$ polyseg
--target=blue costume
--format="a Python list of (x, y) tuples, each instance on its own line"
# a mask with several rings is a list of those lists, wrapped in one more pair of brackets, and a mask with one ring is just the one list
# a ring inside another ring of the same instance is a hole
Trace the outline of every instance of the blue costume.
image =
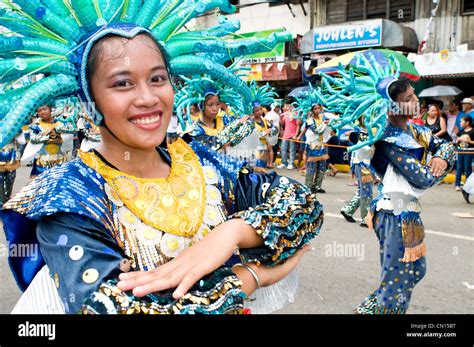
[[(341, 208), (341, 213), (349, 222), (355, 222), (353, 216), (359, 207), (362, 221), (361, 225), (366, 227), (365, 219), (367, 215), (369, 207), (373, 199), (373, 183), (376, 178), (376, 175), (371, 164), (374, 148), (373, 146), (366, 146), (352, 152), (350, 164), (351, 172), (357, 179), (357, 191), (346, 204)], [(351, 142), (356, 143), (360, 140), (362, 141), (368, 138), (365, 129), (361, 128), (356, 128), (349, 136)]]
[(307, 156), (306, 173), (305, 184), (314, 192), (321, 191), (326, 167), (326, 161), (329, 157), (327, 153), (327, 149), (323, 143), (323, 134), (327, 126), (323, 121), (321, 117), (316, 118), (310, 117), (306, 121), (305, 125), (307, 129), (306, 134), (306, 148)]
[(224, 114), (218, 114), (215, 119), (213, 128), (209, 127), (200, 119), (199, 119), (193, 124), (191, 129), (190, 134), (194, 139), (204, 144), (210, 148), (216, 147), (218, 143), (218, 136), (231, 122), (228, 116)]
[(307, 159), (305, 184), (314, 192), (324, 192), (322, 185), (326, 169), (326, 162), (329, 158), (326, 146), (324, 146), (323, 135), (327, 127), (323, 117), (322, 113), (317, 115), (313, 114), (313, 108), (319, 104), (322, 110), (323, 103), (321, 101), (323, 97), (318, 89), (309, 84), (309, 90), (300, 93), (296, 98), (295, 104), (297, 113), (296, 117), (304, 122), (306, 130), (305, 134), (306, 138), (306, 151)]
[[(116, 287), (118, 274), (123, 272), (152, 270), (176, 257), (183, 251), (201, 240), (215, 227), (231, 218), (239, 218), (251, 225), (264, 242), (261, 247), (235, 250), (235, 259), (269, 266), (280, 264), (315, 237), (322, 223), (322, 206), (306, 187), (275, 174), (264, 175), (252, 173), (243, 163), (221, 155), (196, 140), (188, 143), (180, 138), (165, 150), (158, 148), (158, 153), (171, 167), (167, 178), (140, 178), (118, 170), (96, 151), (80, 152), (78, 158), (63, 165), (59, 165), (36, 177), (18, 194), (4, 205), (2, 216), (5, 233), (11, 247), (27, 244), (40, 247), (40, 254), (11, 257), (9, 261), (14, 276), (25, 297), (39, 290), (41, 300), (29, 297), (29, 303), (37, 304), (48, 303), (50, 294), (59, 299), (62, 311), (87, 314), (106, 313), (243, 313), (244, 295), (241, 282), (231, 270), (234, 258), (197, 282), (186, 295), (177, 300), (173, 299), (170, 290), (155, 293), (139, 298)], [(200, 31), (178, 32), (189, 20), (217, 7), (230, 14), (236, 9), (227, 0), (141, 1), (109, 1), (101, 7), (97, 1), (85, 0), (70, 2), (17, 0), (5, 4), (0, 23), (15, 32), (27, 32), (27, 36), (1, 36), (2, 46), (0, 56), (20, 55), (15, 59), (4, 59), (0, 67), (2, 83), (21, 78), (26, 74), (46, 73), (50, 75), (15, 94), (0, 126), (2, 147), (9, 142), (33, 111), (48, 100), (77, 93), (84, 104), (93, 104), (87, 72), (89, 55), (95, 44), (108, 34), (130, 39), (146, 33), (162, 44), (169, 58), (169, 69), (174, 75), (205, 74), (229, 84), (250, 104), (252, 96), (250, 89), (223, 66), (224, 62), (241, 55), (262, 51), (291, 38), (287, 32), (262, 39), (234, 40), (227, 35), (238, 30), (238, 23), (223, 20), (218, 26)], [(96, 108), (89, 115), (96, 126), (105, 126), (102, 114)], [(42, 293), (42, 286), (52, 282), (55, 289)], [(49, 272), (52, 278), (40, 277)], [(0, 105), (4, 106), (3, 94)]]
[(36, 176), (53, 167), (67, 161), (67, 155), (63, 152), (61, 148), (63, 141), (61, 134), (64, 133), (70, 133), (74, 131), (71, 126), (60, 122), (49, 123), (49, 122), (40, 121), (40, 122), (32, 124), (30, 127), (31, 131), (30, 140), (31, 144), (44, 144), (37, 153), (34, 160), (32, 169), (31, 176)]
[[(159, 152), (172, 167), (170, 177), (193, 156), (198, 158), (192, 175), (203, 175), (206, 181), (201, 183), (207, 192), (204, 203), (206, 207), (201, 222), (195, 225), (197, 233), (190, 235), (181, 235), (170, 228), (176, 215), (162, 215), (166, 232), (150, 225), (150, 221), (159, 220), (159, 215), (144, 218), (146, 222), (137, 217), (141, 212), (133, 210), (139, 199), (132, 199), (135, 205), (129, 205), (127, 182), (131, 183), (130, 188), (139, 183), (133, 177), (116, 175), (108, 176), (113, 167), (95, 152), (81, 153), (81, 157), (39, 176), (6, 204), (3, 217), (4, 227), (10, 245), (27, 243), (40, 245), (41, 255), (35, 259), (31, 257), (15, 257), (10, 259), (11, 268), (20, 288), (26, 289), (36, 274), (46, 263), (50, 269), (66, 311), (72, 314), (81, 310), (85, 313), (176, 313), (221, 313), (242, 311), (243, 295), (239, 288), (239, 281), (226, 265), (204, 278), (191, 289), (189, 296), (175, 301), (171, 296), (172, 291), (151, 294), (143, 298), (136, 298), (129, 292), (122, 292), (116, 286), (118, 273), (131, 270), (150, 270), (173, 258), (190, 245), (204, 237), (211, 228), (231, 218), (240, 218), (251, 224), (264, 239), (265, 246), (241, 251), (239, 255), (242, 261), (273, 265), (283, 261), (317, 234), (322, 222), (321, 206), (306, 187), (275, 174), (255, 174), (245, 167), (244, 163), (230, 160), (195, 141), (188, 145), (179, 139), (176, 144), (170, 145), (170, 153), (159, 148)], [(179, 194), (198, 199), (195, 190), (202, 185), (192, 178), (193, 184)], [(177, 176), (177, 185), (186, 188), (185, 176)], [(113, 187), (114, 182), (118, 182), (119, 187)]]
[(445, 174), (449, 171), (453, 164), (453, 157), (454, 149), (451, 144), (432, 135), (429, 129), (409, 122), (407, 130), (388, 125), (381, 140), (375, 143), (375, 152), (372, 160), (372, 164), (376, 171), (384, 180), (379, 189), (380, 193), (371, 205), (367, 223), (372, 224), (379, 240), (381, 253), (380, 258), (382, 270), (380, 287), (356, 308), (357, 313), (367, 313), (398, 314), (405, 313), (409, 306), (413, 289), (426, 273), (426, 249), (424, 241), (424, 228), (420, 217), (421, 207), (418, 196), (412, 192), (398, 178), (403, 177), (414, 190), (423, 190), (431, 187), (439, 182), (442, 178), (435, 178), (426, 164), (427, 155), (444, 159), (450, 164)]
[[(395, 126), (387, 120), (389, 113), (394, 117), (404, 117), (400, 105), (391, 99), (389, 92), (391, 84), (396, 83), (401, 72), (400, 64), (392, 54), (385, 60), (377, 61), (372, 53), (366, 57), (362, 54), (356, 54), (355, 64), (344, 70), (341, 68), (334, 77), (323, 74), (322, 88), (319, 94), (322, 103), (329, 111), (339, 114), (339, 118), (329, 123), (333, 128), (339, 129), (347, 125), (354, 125), (361, 117), (368, 134), (347, 150), (352, 151), (373, 145), (375, 150), (371, 163), (375, 171), (384, 180), (379, 187), (379, 196), (373, 201), (366, 219), (369, 228), (374, 228), (380, 243), (380, 258), (382, 269), (380, 286), (356, 308), (355, 312), (361, 314), (398, 314), (405, 313), (409, 306), (413, 288), (423, 277), (426, 271), (424, 229), (420, 217), (421, 208), (419, 200), (425, 189), (433, 186), (448, 173), (453, 162), (454, 147), (445, 141), (433, 136), (428, 128), (409, 123), (406, 130)], [(427, 159), (428, 155), (443, 159), (448, 163), (447, 168), (441, 177), (436, 178), (431, 174)]]

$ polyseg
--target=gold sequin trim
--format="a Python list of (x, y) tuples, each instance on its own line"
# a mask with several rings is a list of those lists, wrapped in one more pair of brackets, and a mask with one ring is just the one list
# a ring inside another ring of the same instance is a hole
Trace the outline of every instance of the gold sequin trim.
[(196, 154), (181, 138), (168, 147), (172, 160), (171, 171), (169, 176), (165, 178), (139, 178), (117, 170), (107, 165), (96, 155), (92, 152), (78, 152), (84, 163), (98, 172), (107, 182), (116, 193), (125, 206), (136, 216), (146, 224), (164, 232), (180, 236), (190, 237), (194, 236), (202, 224), (206, 202), (206, 187), (203, 169)]

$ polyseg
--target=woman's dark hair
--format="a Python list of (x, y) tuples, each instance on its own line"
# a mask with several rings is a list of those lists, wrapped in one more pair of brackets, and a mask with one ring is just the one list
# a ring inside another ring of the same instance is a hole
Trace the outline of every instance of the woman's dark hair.
[(218, 94), (212, 94), (214, 93), (206, 95), (204, 99), (204, 103), (210, 98), (215, 96), (218, 97), (219, 101), (220, 102), (221, 102), (220, 98)]
[(473, 122), (472, 118), (470, 117), (472, 116), (465, 116), (460, 119), (464, 120), (467, 124), (468, 123), (470, 127), (472, 126)]
[(411, 85), (410, 80), (403, 76), (391, 84), (388, 91), (391, 99), (396, 102), (399, 95), (402, 93), (406, 92)]
[(53, 105), (52, 107), (52, 103), (51, 102), (47, 102), (37, 107), (37, 109), (38, 109), (44, 106), (48, 107), (50, 110), (51, 112)]
[[(96, 72), (98, 66), (103, 53), (103, 42), (105, 42), (105, 39), (114, 37), (127, 39), (117, 34), (108, 34), (103, 37), (96, 42), (92, 47), (89, 54), (87, 62), (86, 71), (86, 78), (88, 83), (89, 91), (91, 91), (91, 81), (93, 76)], [(170, 77), (169, 68), (169, 58), (166, 51), (164, 49), (149, 32), (143, 32), (136, 36), (143, 36), (147, 37), (153, 41), (156, 47), (152, 47), (157, 49), (161, 54), (163, 58), (167, 71), (169, 77)]]

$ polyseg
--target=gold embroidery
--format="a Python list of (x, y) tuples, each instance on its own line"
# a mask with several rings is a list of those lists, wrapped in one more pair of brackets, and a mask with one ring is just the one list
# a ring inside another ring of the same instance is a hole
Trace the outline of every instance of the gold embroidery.
[[(261, 120), (263, 124), (264, 125), (258, 124), (260, 123), (255, 122), (255, 124), (257, 131), (262, 133), (267, 130), (268, 130), (268, 125), (265, 119), (262, 118)], [(259, 139), (262, 144), (267, 145), (267, 139), (264, 137), (262, 137)]]
[(413, 136), (416, 141), (425, 149), (421, 163), (421, 164), (425, 166), (427, 153), (431, 138), (431, 133), (428, 131), (424, 132), (420, 131), (416, 131), (416, 130), (412, 123), (410, 123), (409, 126)]
[(216, 127), (215, 128), (211, 128), (207, 126), (202, 123), (200, 125), (204, 130), (207, 136), (217, 136), (219, 132), (221, 132), (224, 128), (224, 124), (222, 116), (218, 114), (215, 119), (216, 123)]
[(166, 178), (139, 178), (119, 171), (110, 167), (92, 152), (78, 152), (84, 163), (98, 172), (107, 182), (123, 203), (132, 213), (149, 226), (164, 232), (180, 236), (190, 237), (194, 236), (202, 224), (206, 202), (206, 187), (203, 169), (196, 154), (182, 139), (178, 140), (168, 147), (172, 160), (170, 175)]
[(53, 122), (55, 123), (46, 122), (42, 120), (41, 119), (38, 123), (39, 126), (43, 132), (53, 131), (51, 130), (62, 123), (59, 122)]

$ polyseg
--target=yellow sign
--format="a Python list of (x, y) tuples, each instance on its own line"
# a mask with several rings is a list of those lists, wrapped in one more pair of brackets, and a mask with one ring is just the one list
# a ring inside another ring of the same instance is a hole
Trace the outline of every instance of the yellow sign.
[(448, 59), (449, 61), (449, 50), (447, 49), (445, 49), (440, 51), (440, 57), (441, 61), (446, 62)]
[(251, 65), (251, 70), (249, 73), (248, 77), (248, 81), (256, 80), (257, 81), (261, 81), (263, 80), (262, 69), (262, 64), (255, 64)]

